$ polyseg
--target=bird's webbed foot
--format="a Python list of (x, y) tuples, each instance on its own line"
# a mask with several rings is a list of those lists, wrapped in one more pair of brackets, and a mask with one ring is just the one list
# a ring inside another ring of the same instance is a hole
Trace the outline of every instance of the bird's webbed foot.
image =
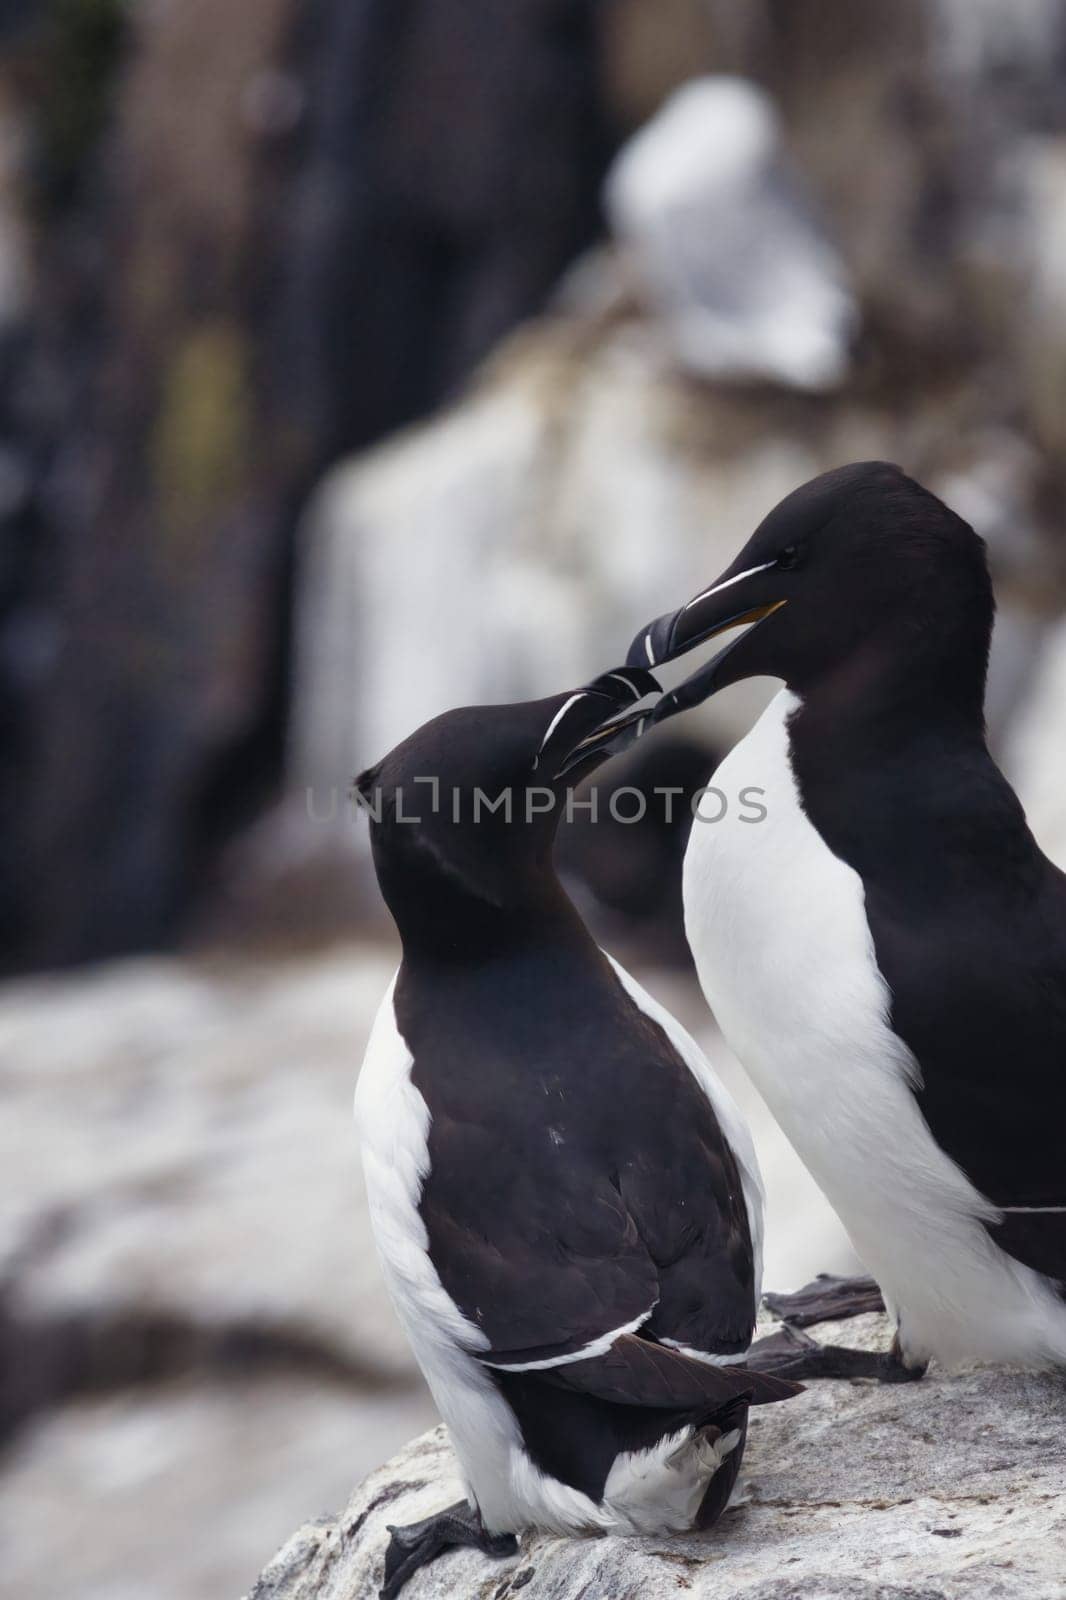
[(380, 1592), (381, 1600), (393, 1600), (414, 1573), (449, 1549), (464, 1546), (476, 1548), (491, 1556), (499, 1558), (515, 1554), (519, 1546), (513, 1534), (491, 1534), (485, 1530), (479, 1512), (464, 1499), (426, 1519), (404, 1526), (389, 1525), (390, 1541), (385, 1553), (384, 1583)]
[(906, 1363), (896, 1339), (888, 1352), (856, 1350), (836, 1345), (822, 1345), (796, 1329), (786, 1325), (772, 1334), (753, 1343), (745, 1359), (748, 1365), (759, 1371), (797, 1381), (831, 1378), (871, 1378), (883, 1383), (916, 1382), (924, 1376), (926, 1366)]
[(767, 1307), (780, 1319), (795, 1326), (804, 1327), (825, 1321), (846, 1319), (867, 1313), (885, 1311), (884, 1301), (876, 1281), (870, 1277), (847, 1277), (821, 1274), (795, 1293), (766, 1293), (763, 1298)]

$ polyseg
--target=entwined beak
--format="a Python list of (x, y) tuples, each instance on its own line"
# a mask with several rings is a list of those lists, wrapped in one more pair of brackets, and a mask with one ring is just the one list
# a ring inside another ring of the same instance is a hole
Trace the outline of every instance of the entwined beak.
[(724, 660), (764, 621), (788, 602), (772, 594), (772, 585), (762, 576), (779, 568), (775, 560), (735, 570), (729, 569), (719, 580), (676, 611), (661, 616), (639, 632), (628, 654), (629, 671), (639, 664), (646, 669), (669, 662), (724, 632), (747, 625), (745, 632), (733, 639), (700, 669), (674, 689), (663, 694), (651, 712), (649, 726), (702, 702), (721, 685)]
[(602, 761), (634, 744), (650, 724), (651, 711), (662, 693), (660, 684), (646, 666), (625, 666), (603, 674), (569, 696), (556, 711), (544, 733), (533, 766), (550, 782), (559, 780), (581, 766), (583, 776)]

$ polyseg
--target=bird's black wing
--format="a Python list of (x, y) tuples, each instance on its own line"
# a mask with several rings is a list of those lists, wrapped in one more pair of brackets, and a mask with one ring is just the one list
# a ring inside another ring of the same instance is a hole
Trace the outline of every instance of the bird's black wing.
[(420, 1209), (427, 1230), (431, 1258), (448, 1294), (488, 1341), (487, 1360), (523, 1364), (562, 1357), (582, 1349), (615, 1330), (638, 1323), (650, 1314), (659, 1296), (658, 1272), (618, 1191), (564, 1146), (548, 1148), (542, 1161), (530, 1162), (523, 1138), (509, 1137), (493, 1126), (446, 1112), (439, 1102), (430, 1132), (431, 1170), (425, 1182)]
[(909, 700), (862, 725), (813, 720), (807, 707), (790, 719), (791, 760), (806, 812), (830, 849), (860, 875), (877, 965), (890, 993), (889, 1021), (917, 1062), (916, 1099), (935, 1139), (987, 1200), (1006, 1211), (993, 1236), (1016, 1258), (1054, 1278), (1066, 1281), (1066, 1213), (1066, 1166), (1061, 1153), (1066, 1110), (1066, 879), (1043, 855), (1029, 830), (1021, 805), (980, 739), (966, 726), (914, 731)]
[(915, 911), (867, 887), (867, 909), (879, 966), (891, 993), (891, 1025), (913, 1053), (921, 1073), (916, 1098), (937, 1143), (955, 1160), (978, 1191), (1003, 1211), (1003, 1221), (989, 1225), (993, 1237), (1011, 1256), (1066, 1284), (1066, 1161), (1063, 1157), (1063, 1129), (1066, 1124), (1066, 879), (1040, 855), (1027, 855), (1013, 872), (971, 873), (968, 897), (944, 897)]
[(488, 1359), (512, 1365), (568, 1356), (634, 1324), (647, 1336), (711, 1355), (741, 1355), (750, 1342), (755, 1316), (752, 1250), (740, 1174), (705, 1092), (658, 1024), (640, 1010), (591, 941), (535, 985), (553, 996), (550, 1005), (531, 1006), (528, 959), (513, 974), (504, 961), (481, 981), (397, 985), (397, 1018), (413, 1054), (412, 1078), (429, 1107), (429, 1167), (419, 1204), (434, 1264), (446, 1291), (488, 1341)]

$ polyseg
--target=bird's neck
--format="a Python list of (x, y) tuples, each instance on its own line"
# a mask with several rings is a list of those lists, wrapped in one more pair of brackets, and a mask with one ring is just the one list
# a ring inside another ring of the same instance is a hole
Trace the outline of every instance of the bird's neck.
[(511, 883), (505, 896), (488, 898), (447, 879), (433, 880), (413, 886), (409, 895), (388, 897), (398, 929), (406, 958), (453, 964), (483, 963), (541, 945), (580, 944), (591, 939), (553, 871), (544, 870), (519, 884)]
[(918, 898), (954, 892), (951, 886), (972, 877), (975, 862), (1012, 858), (1018, 883), (1030, 882), (1029, 870), (1040, 856), (1017, 798), (987, 750), (981, 694), (959, 694), (959, 682), (915, 681), (900, 673), (860, 687), (841, 681), (814, 686), (788, 716), (789, 758), (804, 810), (833, 853), (860, 873), (867, 885)]
[(918, 634), (906, 641), (870, 640), (868, 647), (804, 684), (794, 686), (801, 703), (790, 722), (793, 746), (807, 749), (839, 779), (859, 766), (916, 759), (926, 750), (972, 752), (985, 749), (984, 708), (988, 644), (985, 633), (952, 640)]

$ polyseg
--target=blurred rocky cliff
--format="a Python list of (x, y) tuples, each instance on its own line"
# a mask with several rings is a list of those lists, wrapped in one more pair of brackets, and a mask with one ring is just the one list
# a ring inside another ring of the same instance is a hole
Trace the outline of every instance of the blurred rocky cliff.
[[(51, 0), (5, 7), (0, 22), (0, 714), (3, 720), (0, 886), (10, 965), (50, 964), (162, 943), (185, 931), (349, 920), (359, 872), (330, 903), (312, 869), (329, 829), (306, 821), (306, 788), (342, 794), (354, 770), (445, 703), (553, 689), (605, 665), (648, 613), (703, 580), (776, 497), (806, 475), (852, 456), (891, 456), (942, 490), (991, 540), (1004, 615), (993, 712), (1004, 741), (1062, 601), (1065, 421), (1066, 10), (1060, 0), (904, 0), (859, 8), (839, 0), (662, 0), (521, 0), (505, 7), (452, 0)], [(705, 733), (727, 738), (747, 709), (724, 705)]]
[(3, 539), (6, 618), (0, 648), (8, 766), (3, 819), (4, 885), (16, 960), (52, 963), (156, 943), (171, 934), (204, 882), (217, 847), (263, 805), (278, 783), (286, 705), (295, 517), (323, 465), (433, 408), (516, 320), (533, 311), (595, 230), (596, 194), (607, 148), (595, 79), (592, 9), (557, 0), (459, 6), (386, 0), (150, 0), (54, 0), (15, 14), (0, 37), (0, 106), (9, 118), (12, 229), (22, 229), (34, 292), (10, 305), (6, 433), (11, 477)]

